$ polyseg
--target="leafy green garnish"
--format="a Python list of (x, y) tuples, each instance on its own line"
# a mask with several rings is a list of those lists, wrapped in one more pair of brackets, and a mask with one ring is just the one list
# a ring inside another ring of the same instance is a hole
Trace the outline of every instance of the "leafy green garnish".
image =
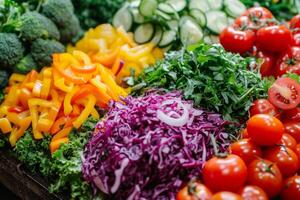
[(186, 99), (193, 100), (196, 105), (212, 111), (221, 113), (225, 119), (232, 121), (238, 122), (246, 119), (248, 115), (248, 110), (254, 99), (267, 97), (267, 91), (271, 83), (266, 80), (262, 80), (260, 74), (253, 70), (247, 69), (252, 65), (253, 59), (249, 58), (244, 59), (239, 55), (226, 52), (220, 45), (213, 45), (199, 44), (189, 47), (188, 50), (175, 51), (167, 53), (165, 60), (157, 63), (155, 66), (147, 68), (137, 79), (133, 88), (133, 94), (139, 94), (151, 88), (164, 88), (168, 90), (182, 90)]
[[(70, 195), (70, 199), (75, 199), (86, 200), (93, 199), (93, 195), (92, 190), (89, 184), (83, 180), (81, 170), (81, 157), (84, 147), (92, 133), (98, 120), (96, 120), (89, 118), (82, 126), (79, 130), (73, 130), (69, 137), (69, 143), (62, 145), (52, 156), (49, 149), (50, 139), (50, 135), (39, 141), (34, 140), (32, 136), (31, 130), (28, 130), (24, 136), (18, 141), (14, 150), (18, 159), (24, 163), (32, 172), (39, 173), (48, 180), (51, 184), (49, 188), (50, 192), (63, 192)], [(102, 196), (98, 194), (97, 198), (102, 200)]]

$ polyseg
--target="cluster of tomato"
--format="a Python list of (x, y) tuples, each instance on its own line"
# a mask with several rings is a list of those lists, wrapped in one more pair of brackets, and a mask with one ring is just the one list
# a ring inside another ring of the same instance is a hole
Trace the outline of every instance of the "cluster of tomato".
[(291, 21), (286, 24), (279, 24), (275, 19), (271, 12), (267, 9), (262, 7), (255, 7), (247, 10), (246, 12), (236, 19), (233, 25), (224, 29), (220, 36), (220, 42), (226, 50), (244, 55), (249, 55), (249, 53), (254, 56), (261, 59), (260, 71), (263, 76), (280, 76), (289, 72), (300, 75), (300, 14), (292, 18)]
[(217, 155), (209, 160), (204, 165), (202, 178), (203, 183), (193, 180), (180, 190), (177, 196), (177, 200), (265, 200), (280, 196), (284, 200), (292, 200), (300, 199), (300, 108), (298, 107), (300, 103), (300, 85), (295, 81), (289, 78), (278, 78), (269, 90), (269, 99), (264, 99), (256, 100), (250, 109), (250, 118), (247, 123), (247, 127), (243, 130), (241, 139), (231, 144), (229, 148), (229, 154), (225, 155)]

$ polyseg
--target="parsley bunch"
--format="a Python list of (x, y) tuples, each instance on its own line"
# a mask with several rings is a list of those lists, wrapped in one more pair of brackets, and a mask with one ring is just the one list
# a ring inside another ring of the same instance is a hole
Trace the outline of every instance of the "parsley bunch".
[(249, 58), (243, 58), (239, 55), (226, 52), (220, 45), (212, 45), (200, 44), (189, 48), (188, 50), (175, 51), (167, 53), (166, 59), (158, 63), (154, 66), (147, 68), (135, 81), (133, 88), (133, 94), (136, 95), (140, 94), (151, 88), (163, 88), (167, 90), (182, 90), (186, 99), (193, 100), (197, 106), (223, 114), (224, 119), (235, 122), (240, 122), (246, 120), (248, 116), (248, 111), (254, 99), (263, 98), (267, 96), (267, 91), (271, 83), (266, 80), (262, 80), (259, 72), (249, 69), (253, 60)]

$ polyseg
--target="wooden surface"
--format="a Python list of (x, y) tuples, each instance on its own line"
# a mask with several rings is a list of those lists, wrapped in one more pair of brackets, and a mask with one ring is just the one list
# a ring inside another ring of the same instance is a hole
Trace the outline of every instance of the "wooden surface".
[(61, 200), (62, 198), (48, 192), (48, 185), (43, 179), (38, 176), (33, 175), (26, 170), (24, 166), (9, 153), (1, 150), (0, 153), (0, 183), (11, 191), (17, 196), (24, 200)]

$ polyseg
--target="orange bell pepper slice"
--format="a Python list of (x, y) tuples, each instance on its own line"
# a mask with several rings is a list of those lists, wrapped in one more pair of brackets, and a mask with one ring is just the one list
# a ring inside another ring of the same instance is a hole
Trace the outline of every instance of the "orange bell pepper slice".
[(29, 116), (25, 118), (22, 121), (22, 126), (21, 124), (20, 128), (16, 128), (12, 129), (11, 133), (9, 137), (9, 141), (11, 145), (11, 146), (15, 146), (15, 145), (19, 138), (20, 138), (24, 135), (25, 131), (29, 128), (30, 125), (32, 120), (31, 116)]
[(20, 88), (19, 100), (21, 104), (24, 108), (28, 108), (28, 101), (31, 97), (32, 99), (32, 93), (26, 88), (22, 88), (21, 90)]
[(73, 72), (71, 68), (61, 69), (62, 68), (57, 68), (57, 70), (63, 77), (72, 82), (76, 84), (80, 84), (79, 85), (87, 83), (88, 80), (87, 80), (83, 77), (78, 76)]
[(105, 54), (99, 53), (95, 54), (92, 58), (94, 62), (98, 62), (107, 67), (111, 67), (114, 63), (115, 60), (119, 53), (120, 49), (120, 47), (118, 47), (114, 49), (111, 53), (107, 53)]
[(18, 106), (12, 106), (8, 108), (8, 112), (17, 113), (18, 114), (23, 112), (28, 109), (26, 109), (26, 108)]
[(94, 73), (97, 69), (95, 65), (90, 65), (80, 66), (80, 67), (72, 65), (71, 67), (72, 71), (74, 71), (76, 73), (85, 74)]
[(79, 117), (73, 122), (73, 126), (78, 129), (87, 119), (91, 113), (96, 103), (96, 99), (93, 95), (89, 95), (87, 98), (87, 102), (84, 109), (81, 113)]
[(65, 128), (61, 130), (53, 136), (52, 140), (53, 142), (59, 139), (68, 137), (73, 128), (71, 127), (67, 127), (69, 128)]
[(5, 134), (10, 132), (12, 131), (12, 127), (10, 121), (6, 118), (0, 118), (0, 128), (1, 132)]
[(56, 120), (51, 128), (50, 133), (53, 135), (62, 130), (68, 119), (67, 117), (63, 116), (61, 117)]
[(69, 139), (67, 138), (60, 138), (60, 139), (53, 141), (51, 141), (49, 146), (51, 154), (52, 154), (57, 150), (59, 149), (62, 144), (65, 144), (69, 142)]

